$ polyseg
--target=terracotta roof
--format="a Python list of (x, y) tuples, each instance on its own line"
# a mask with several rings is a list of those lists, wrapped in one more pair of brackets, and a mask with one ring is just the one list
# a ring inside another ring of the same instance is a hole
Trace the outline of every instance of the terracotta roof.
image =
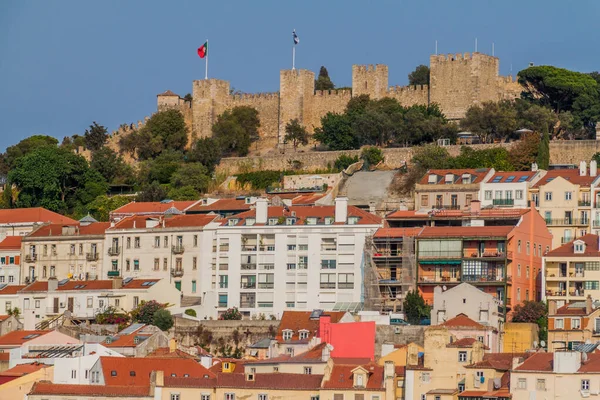
[[(26, 237), (47, 237), (70, 236), (80, 236), (103, 235), (110, 226), (110, 222), (96, 222), (88, 225), (81, 226), (78, 223), (66, 225), (62, 224), (49, 224), (41, 226)], [(75, 226), (76, 229), (74, 234), (69, 234), (63, 235), (63, 226)]]
[(190, 215), (187, 214), (183, 215), (177, 215), (166, 218), (155, 219), (158, 223), (154, 228), (146, 228), (146, 221), (153, 218), (137, 215), (124, 218), (118, 222), (113, 227), (109, 227), (108, 230), (131, 229), (155, 229), (187, 227), (203, 227), (219, 217), (213, 214), (207, 215)]
[[(294, 330), (290, 342), (299, 341), (299, 330), (308, 330), (308, 338), (302, 341), (308, 343), (317, 333), (320, 324), (319, 319), (310, 319), (312, 312), (310, 311), (284, 311), (281, 318), (275, 339), (281, 343), (286, 343), (283, 339), (283, 330), (288, 329)], [(328, 311), (330, 312), (325, 312), (321, 315), (327, 315), (331, 317), (331, 323), (338, 323), (346, 313), (342, 311)]]
[(66, 384), (56, 384), (46, 381), (41, 381), (35, 383), (28, 395), (79, 395), (93, 397), (99, 396), (130, 397), (150, 397), (150, 386), (135, 386), (127, 385), (117, 386)]
[(554, 354), (552, 353), (538, 352), (529, 357), (522, 365), (519, 366), (514, 370), (519, 371), (526, 371), (549, 372), (553, 371), (553, 358)]
[(421, 227), (417, 228), (379, 228), (375, 233), (373, 238), (383, 238), (390, 237), (394, 238), (405, 237), (413, 237), (417, 236), (422, 229)]
[(207, 205), (204, 205), (200, 202), (191, 207), (186, 211), (190, 213), (205, 213), (221, 211), (246, 211), (251, 209), (251, 205), (246, 203), (245, 199), (226, 198), (222, 199), (219, 199), (212, 203)]
[(137, 347), (143, 341), (138, 341), (136, 344), (136, 338), (143, 338), (144, 340), (152, 336), (155, 333), (141, 333), (146, 327), (146, 325), (141, 325), (138, 329), (134, 330), (129, 333), (125, 334), (117, 334), (111, 337), (110, 343), (105, 342), (103, 345), (110, 348), (121, 347)]
[(480, 397), (478, 398), (484, 397), (482, 396), (488, 392), (484, 390), (468, 390), (459, 393), (459, 397)]
[(11, 316), (7, 315), (0, 315), (0, 322), (1, 322), (9, 318)]
[(325, 196), (325, 194), (323, 193), (312, 193), (310, 194), (304, 194), (297, 196), (292, 199), (292, 205), (297, 206), (301, 206), (314, 205), (317, 200), (319, 200)]
[[(445, 177), (447, 174), (451, 174), (455, 175), (454, 179), (452, 184), (464, 184), (462, 179), (462, 175), (467, 173), (471, 175), (472, 178), (469, 184), (480, 183), (490, 170), (491, 169), (485, 168), (480, 169), (432, 169), (428, 170), (426, 174), (418, 183), (424, 185), (445, 185)], [(433, 174), (438, 176), (437, 183), (433, 184), (429, 184), (429, 176)]]
[(166, 91), (157, 95), (158, 96), (174, 96), (178, 97), (180, 96), (176, 94), (170, 90), (166, 90)]
[[(268, 206), (268, 218), (291, 217), (295, 214), (296, 221), (295, 225), (304, 225), (307, 218), (314, 217), (318, 219), (319, 223), (324, 223), (325, 217), (335, 217), (335, 206), (293, 206), (289, 207), (275, 206)], [(369, 213), (354, 206), (348, 206), (348, 217), (359, 217), (357, 225), (380, 225), (383, 220), (379, 217)], [(256, 210), (253, 209), (248, 211), (237, 214), (227, 219), (239, 219), (238, 225), (243, 225), (245, 218), (256, 218)], [(227, 220), (222, 224), (227, 226)]]
[[(585, 302), (572, 302), (565, 305), (557, 309), (555, 314), (552, 315), (557, 316), (574, 315), (583, 316), (587, 315), (586, 310), (586, 306)], [(592, 314), (598, 307), (598, 302), (592, 304)]]
[[(68, 280), (67, 282), (57, 287), (57, 291), (70, 291), (77, 290), (81, 291), (96, 290), (112, 290), (113, 280), (90, 280), (86, 281), (76, 280)], [(48, 281), (36, 281), (26, 286), (19, 286), (21, 292), (48, 292)], [(123, 284), (122, 289), (147, 289), (149, 286), (142, 285), (146, 282), (157, 282), (161, 279), (134, 279), (125, 284)], [(4, 290), (0, 290), (0, 294), (5, 294)]]
[(10, 353), (8, 352), (0, 352), (0, 361), (9, 361), (10, 359)]
[(157, 282), (161, 280), (159, 279), (134, 279), (129, 282), (128, 283), (123, 285), (123, 288), (128, 289), (146, 289), (152, 286), (144, 286), (145, 281), (146, 282)]
[[(587, 234), (580, 237), (553, 250), (549, 251), (546, 255), (546, 257), (562, 257), (566, 256), (571, 257), (600, 257), (599, 245), (600, 237), (599, 235), (591, 234)], [(583, 253), (575, 253), (574, 248), (575, 247), (574, 242), (580, 240), (582, 240), (585, 244), (585, 249)]]
[[(446, 347), (453, 348), (470, 348), (478, 341), (474, 338), (463, 338), (446, 345)], [(484, 349), (489, 350), (489, 349), (486, 345), (482, 345)]]
[(241, 368), (246, 362), (247, 360), (230, 358), (220, 357), (216, 358), (216, 356), (213, 360), (213, 365), (208, 369), (214, 373), (222, 372), (222, 363), (226, 362), (230, 363), (231, 371), (234, 372), (240, 367)]
[(19, 346), (37, 337), (47, 334), (52, 331), (44, 330), (22, 330), (10, 332), (0, 337), (0, 346)]
[(589, 187), (593, 181), (598, 177), (596, 176), (590, 176), (588, 174), (581, 176), (578, 168), (576, 169), (561, 169), (549, 170), (532, 188), (538, 188), (549, 183), (554, 179), (560, 177), (568, 181), (573, 184), (578, 185), (582, 187)]
[[(150, 373), (153, 371), (163, 371), (165, 377), (174, 375), (178, 377), (183, 377), (187, 374), (190, 378), (202, 378), (205, 376), (214, 377), (214, 374), (193, 359), (167, 358), (152, 358), (148, 357), (142, 358), (104, 357), (100, 357), (99, 360), (103, 373), (105, 384), (107, 386), (148, 386), (150, 383)], [(117, 376), (112, 376), (114, 371)]]
[(239, 373), (218, 373), (216, 377), (208, 379), (204, 378), (186, 378), (165, 376), (164, 382), (166, 387), (215, 388), (213, 387), (237, 389), (236, 388), (275, 390), (310, 390), (319, 391), (323, 375), (301, 374), (277, 373), (256, 373), (253, 381), (246, 380), (245, 374)]
[(43, 292), (41, 291), (47, 292), (48, 290), (48, 282), (46, 281), (35, 281), (30, 284), (25, 286), (24, 288), (19, 291), (24, 292)]
[(506, 238), (514, 228), (514, 226), (470, 226), (466, 227), (460, 226), (449, 226), (441, 227), (435, 226), (433, 227), (424, 227), (418, 237), (421, 238), (441, 238), (445, 237), (458, 238), (485, 237), (497, 237)]
[(111, 214), (162, 214), (171, 207), (174, 207), (180, 211), (184, 212), (185, 210), (198, 202), (198, 200), (194, 200), (192, 201), (181, 201), (159, 202), (131, 202), (115, 210), (111, 211)]
[(175, 351), (171, 351), (169, 347), (161, 347), (154, 350), (154, 351), (147, 355), (147, 357), (158, 358), (175, 358), (192, 359), (197, 360), (199, 357), (193, 355), (178, 349), (173, 350)]
[(34, 208), (6, 209), (0, 209), (0, 224), (35, 223), (47, 223), (70, 224), (76, 224), (77, 221), (46, 209), (39, 207)]
[(292, 357), (288, 355), (283, 355), (273, 358), (266, 359), (262, 360), (251, 361), (247, 361), (244, 365), (265, 364), (294, 363), (324, 363), (327, 361), (323, 361), (323, 350), (328, 343), (322, 342), (307, 351)]
[(0, 372), (0, 376), (9, 377), (20, 377), (39, 370), (44, 368), (51, 367), (51, 365), (35, 362), (28, 364), (19, 364), (14, 367), (4, 371)]
[[(511, 172), (497, 172), (491, 177), (487, 183), (495, 183), (493, 184), (500, 183), (519, 183), (519, 181), (522, 177), (526, 177), (526, 179), (520, 182), (526, 182), (531, 180), (539, 171), (513, 171)], [(508, 177), (513, 177), (512, 180), (507, 181)], [(497, 182), (493, 181), (497, 179)]]
[(464, 327), (473, 328), (482, 330), (486, 330), (486, 327), (471, 319), (463, 313), (461, 313), (439, 325), (451, 328), (455, 328)]
[(581, 366), (578, 371), (580, 373), (596, 373), (600, 372), (600, 353), (587, 353), (587, 361), (583, 362)]
[(524, 359), (528, 358), (532, 353), (485, 353), (482, 361), (466, 366), (466, 368), (478, 368), (482, 369), (489, 368), (494, 369), (500, 371), (507, 371), (512, 368), (512, 364), (513, 358), (517, 357), (521, 357)]
[(1, 289), (0, 290), (0, 295), (15, 295), (19, 291), (26, 287), (26, 285), (8, 285)]
[(0, 250), (20, 250), (21, 246), (22, 238), (22, 236), (8, 236), (1, 242), (0, 243)]
[(368, 373), (367, 381), (364, 390), (384, 390), (383, 367), (375, 364), (357, 365), (334, 365), (331, 372), (330, 380), (323, 382), (323, 389), (350, 389), (354, 388), (353, 374), (352, 371), (359, 367), (364, 368)]

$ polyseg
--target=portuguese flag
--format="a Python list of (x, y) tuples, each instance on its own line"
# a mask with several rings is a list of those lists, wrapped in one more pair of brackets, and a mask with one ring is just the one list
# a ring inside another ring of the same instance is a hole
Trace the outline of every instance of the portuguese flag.
[(200, 47), (199, 47), (197, 51), (200, 58), (205, 58), (207, 54), (208, 50), (208, 42), (206, 42)]

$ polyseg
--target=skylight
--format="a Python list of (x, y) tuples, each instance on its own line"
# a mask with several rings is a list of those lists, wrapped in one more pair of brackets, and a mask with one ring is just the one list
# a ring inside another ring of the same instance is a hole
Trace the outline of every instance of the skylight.
[(526, 181), (528, 178), (528, 176), (524, 175), (522, 176), (518, 179), (519, 184), (520, 183)]
[(500, 182), (500, 181), (502, 178), (502, 176), (497, 176), (493, 179), (492, 183), (496, 183)]
[(513, 182), (515, 178), (515, 176), (509, 176), (506, 180), (505, 182), (508, 183)]

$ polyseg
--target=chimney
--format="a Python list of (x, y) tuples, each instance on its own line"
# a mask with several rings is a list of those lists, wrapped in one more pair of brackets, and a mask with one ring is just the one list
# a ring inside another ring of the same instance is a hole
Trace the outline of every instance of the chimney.
[(136, 221), (134, 218), (133, 223), (133, 227), (135, 230), (136, 226)]
[(384, 366), (384, 373), (385, 379), (392, 378), (394, 378), (395, 374), (395, 366), (394, 361), (385, 361)]
[(580, 176), (584, 176), (586, 175), (587, 165), (586, 161), (581, 161), (580, 164), (579, 168)]
[(164, 371), (158, 370), (154, 372), (156, 373), (155, 385), (158, 387), (163, 387), (164, 385)]
[(348, 214), (348, 198), (346, 197), (337, 197), (335, 200), (335, 222), (338, 223), (346, 223)]
[(418, 365), (418, 361), (419, 355), (418, 357), (419, 349), (417, 345), (417, 344), (410, 342), (407, 346), (407, 356), (406, 365), (409, 366), (413, 366)]
[(174, 353), (177, 349), (177, 342), (175, 338), (173, 338), (169, 340), (169, 353)]
[(256, 200), (256, 223), (259, 224), (265, 224), (267, 223), (268, 213), (268, 200), (265, 198), (260, 198)]
[(593, 177), (597, 176), (597, 162), (596, 160), (592, 160), (590, 163), (589, 169), (589, 173), (591, 177)]
[(588, 295), (585, 302), (586, 306), (586, 315), (590, 315), (592, 313), (593, 309), (593, 304), (592, 300), (591, 295), (588, 294)]
[(532, 163), (531, 167), (531, 171), (534, 172), (538, 171), (538, 164), (534, 162), (535, 163)]
[(61, 235), (66, 236), (70, 236), (75, 235), (76, 229), (76, 227), (74, 226), (63, 226), (62, 228)]
[(562, 351), (558, 352), (553, 352), (553, 372), (556, 374), (570, 374), (575, 373), (581, 368), (582, 360), (582, 353), (577, 351)]
[(470, 204), (470, 210), (472, 214), (479, 214), (481, 210), (481, 204), (479, 200), (472, 200)]
[(52, 292), (57, 290), (58, 286), (58, 281), (56, 277), (52, 277), (48, 278), (48, 292)]
[(548, 314), (549, 316), (556, 315), (557, 307), (556, 300), (549, 300), (548, 303)]
[(116, 277), (112, 279), (112, 289), (121, 289), (123, 286), (123, 278), (121, 277)]

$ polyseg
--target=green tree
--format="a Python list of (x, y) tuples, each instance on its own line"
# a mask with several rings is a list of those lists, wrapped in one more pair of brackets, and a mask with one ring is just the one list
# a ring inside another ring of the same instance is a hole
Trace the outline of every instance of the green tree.
[(99, 221), (108, 221), (109, 219), (110, 212), (127, 204), (131, 202), (131, 198), (124, 196), (116, 196), (100, 195), (87, 205), (88, 210), (95, 219)]
[(174, 324), (174, 320), (171, 312), (163, 308), (158, 310), (153, 314), (152, 321), (152, 325), (157, 327), (163, 331), (168, 331)]
[(182, 98), (186, 101), (192, 103), (193, 99), (193, 97), (191, 93), (188, 93)]
[(321, 66), (320, 69), (318, 77), (315, 81), (315, 90), (331, 90), (335, 88), (335, 86), (329, 77), (327, 69), (323, 66)]
[(47, 146), (54, 147), (58, 146), (58, 140), (54, 137), (43, 135), (35, 135), (22, 140), (18, 143), (16, 145), (10, 146), (6, 149), (5, 158), (6, 163), (10, 168), (14, 168), (18, 159), (28, 154), (38, 148)]
[(350, 166), (351, 165), (359, 161), (359, 157), (357, 156), (349, 156), (345, 154), (341, 154), (335, 161), (334, 164), (334, 168), (336, 171), (340, 171), (344, 170)]
[(182, 153), (175, 151), (168, 150), (163, 152), (152, 160), (145, 161), (145, 165), (139, 171), (139, 181), (148, 183), (149, 182), (157, 181), (162, 184), (166, 184), (170, 183), (172, 175), (182, 166), (184, 157)]
[(493, 168), (499, 171), (512, 171), (514, 168), (510, 161), (510, 154), (505, 148), (501, 147), (477, 150), (467, 146), (462, 146), (460, 154), (452, 159), (451, 163), (454, 168), (470, 168), (474, 169), (481, 168)]
[(539, 133), (533, 132), (531, 133), (526, 133), (521, 136), (521, 139), (512, 146), (509, 152), (509, 160), (516, 171), (525, 171), (530, 170), (532, 163), (536, 162), (540, 146), (540, 137)]
[(188, 137), (188, 130), (183, 116), (179, 110), (170, 109), (165, 111), (158, 112), (151, 117), (141, 129), (123, 137), (120, 141), (122, 148), (133, 153), (137, 152), (138, 157), (143, 160), (153, 158), (166, 150), (183, 151), (187, 143)]
[(197, 200), (199, 197), (199, 192), (191, 186), (184, 186), (182, 187), (171, 187), (169, 191), (168, 189), (167, 196), (169, 199), (182, 201), (185, 200)]
[(121, 156), (108, 147), (103, 147), (93, 152), (90, 166), (101, 174), (107, 182), (114, 184), (129, 184), (133, 182), (134, 178), (133, 170), (129, 165), (125, 163)]
[(309, 140), (309, 135), (305, 128), (301, 125), (298, 119), (294, 119), (286, 124), (285, 130), (286, 134), (284, 140), (285, 143), (291, 142), (295, 151), (300, 144), (307, 145)]
[(600, 163), (600, 152), (598, 152), (594, 154), (591, 159), (592, 160), (596, 161), (599, 165)]
[(513, 105), (510, 101), (490, 102), (483, 102), (481, 105), (477, 104), (472, 106), (467, 109), (465, 117), (460, 123), (461, 128), (481, 136), (483, 142), (487, 143), (502, 139), (511, 136), (517, 128), (516, 122), (517, 114)]
[(210, 183), (210, 178), (208, 170), (205, 166), (199, 163), (187, 163), (181, 165), (171, 176), (170, 180), (171, 186), (175, 188), (180, 187), (191, 187), (197, 192), (206, 192)]
[(219, 316), (220, 321), (221, 320), (241, 320), (242, 316), (237, 307), (233, 307), (228, 309)]
[(260, 122), (257, 110), (251, 107), (245, 106), (238, 106), (221, 114), (212, 128), (213, 136), (217, 141), (225, 156), (246, 156), (249, 151), (250, 145), (259, 138), (258, 128), (260, 127)]
[(383, 151), (377, 147), (367, 147), (362, 149), (360, 158), (364, 161), (364, 167), (368, 169), (369, 168), (378, 164), (384, 160)]
[(92, 125), (90, 125), (89, 129), (85, 131), (84, 136), (84, 142), (86, 148), (93, 152), (103, 147), (108, 139), (108, 134), (107, 130), (104, 126), (96, 124), (95, 120)]
[(197, 139), (188, 153), (187, 161), (194, 162), (199, 162), (207, 168), (209, 172), (213, 172), (216, 166), (220, 161), (222, 153), (221, 147), (215, 138), (209, 137)]
[(89, 168), (84, 172), (82, 183), (76, 192), (76, 194), (71, 204), (67, 203), (70, 209), (72, 209), (75, 217), (80, 218), (87, 214), (89, 210), (87, 206), (90, 203), (99, 196), (105, 195), (108, 191), (109, 187), (107, 183), (99, 172), (93, 169)]
[(406, 295), (403, 305), (403, 307), (406, 319), (410, 324), (419, 324), (422, 319), (430, 317), (430, 308), (425, 302), (422, 296), (416, 291), (409, 291)]
[(409, 85), (429, 85), (430, 81), (430, 70), (428, 66), (424, 65), (420, 65), (415, 68), (415, 70), (408, 75)]
[(133, 321), (146, 324), (153, 324), (153, 318), (155, 313), (159, 310), (166, 308), (167, 304), (160, 303), (154, 300), (149, 301), (141, 301), (139, 305), (131, 311), (130, 315), (131, 315)]
[(196, 311), (193, 309), (186, 309), (185, 312), (185, 314), (193, 317), (196, 317), (197, 315)]
[(331, 150), (345, 150), (356, 149), (360, 147), (358, 139), (352, 127), (350, 119), (344, 114), (327, 113), (321, 120), (321, 127), (315, 129), (314, 139), (327, 146)]
[(165, 199), (167, 195), (167, 191), (158, 181), (154, 181), (151, 183), (143, 186), (141, 191), (137, 194), (136, 200), (142, 202), (146, 201), (147, 202), (161, 201)]
[(547, 333), (548, 311), (547, 304), (543, 302), (529, 301), (524, 301), (522, 305), (520, 303), (514, 307), (512, 322), (519, 322), (534, 323), (538, 324), (539, 330), (539, 339), (547, 341)]
[(538, 152), (536, 160), (539, 168), (542, 169), (547, 170), (549, 166), (550, 157), (549, 140), (549, 136), (548, 132), (545, 132), (542, 137), (540, 143)]

